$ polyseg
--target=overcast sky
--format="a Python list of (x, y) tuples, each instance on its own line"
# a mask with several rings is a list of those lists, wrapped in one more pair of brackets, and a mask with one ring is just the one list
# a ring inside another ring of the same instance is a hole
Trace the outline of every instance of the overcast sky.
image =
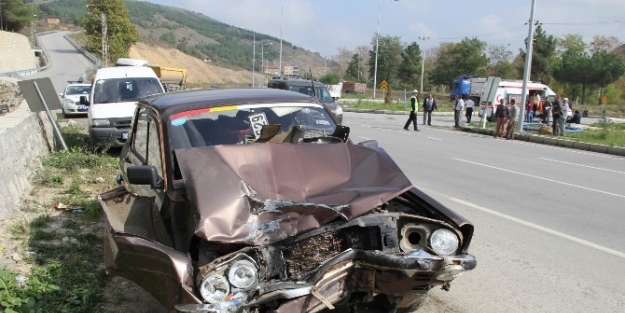
[[(340, 47), (352, 49), (360, 45), (368, 45), (376, 32), (378, 13), (380, 11), (380, 34), (398, 36), (405, 42), (418, 41), (423, 48), (433, 47), (444, 41), (460, 41), (464, 36), (476, 37), (490, 44), (510, 45), (510, 50), (515, 51), (522, 47), (528, 30), (525, 24), (530, 19), (531, 0), (401, 0), (395, 1), (359, 0), (150, 0), (150, 2), (179, 7), (202, 13), (225, 23), (254, 30), (280, 38), (281, 6), (283, 10), (283, 38), (296, 45), (329, 57), (336, 55)], [(588, 43), (594, 35), (614, 36), (625, 42), (625, 0), (537, 0), (535, 19), (542, 23), (547, 33), (559, 36), (571, 33), (581, 34)], [(430, 37), (424, 41), (419, 41), (417, 37)]]

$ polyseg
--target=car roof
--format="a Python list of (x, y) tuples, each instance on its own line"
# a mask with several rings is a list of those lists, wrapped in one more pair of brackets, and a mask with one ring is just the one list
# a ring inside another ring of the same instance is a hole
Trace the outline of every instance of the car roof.
[[(311, 86), (311, 80), (309, 79), (293, 78), (281, 78), (277, 77), (269, 80), (269, 83), (282, 82), (286, 83), (290, 85), (305, 86)], [(324, 86), (326, 85), (318, 81), (314, 81), (315, 87)]]
[(66, 86), (67, 87), (73, 86), (86, 87), (90, 87), (91, 85), (92, 84), (80, 83), (71, 83)]
[(301, 103), (322, 104), (316, 99), (311, 97), (297, 92), (278, 89), (267, 88), (251, 89), (211, 89), (193, 90), (158, 94), (147, 97), (139, 101), (139, 105), (146, 105), (154, 108), (164, 119), (168, 116), (176, 113), (201, 108), (207, 108), (228, 105), (235, 105), (265, 103)]
[(117, 78), (130, 77), (137, 78), (142, 77), (157, 78), (156, 74), (152, 68), (144, 66), (117, 66), (115, 67), (110, 67), (102, 68), (98, 69), (94, 77), (94, 80), (105, 79)]

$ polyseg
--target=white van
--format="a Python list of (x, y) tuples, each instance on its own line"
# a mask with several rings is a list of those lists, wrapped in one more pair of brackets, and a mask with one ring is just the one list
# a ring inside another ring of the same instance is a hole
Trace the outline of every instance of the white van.
[(89, 98), (82, 96), (79, 103), (89, 105), (88, 116), (90, 138), (94, 144), (100, 147), (120, 147), (124, 145), (127, 139), (136, 105), (138, 100), (147, 96), (165, 92), (155, 72), (150, 67), (140, 66), (122, 66), (118, 67), (110, 67), (98, 69), (93, 79)]

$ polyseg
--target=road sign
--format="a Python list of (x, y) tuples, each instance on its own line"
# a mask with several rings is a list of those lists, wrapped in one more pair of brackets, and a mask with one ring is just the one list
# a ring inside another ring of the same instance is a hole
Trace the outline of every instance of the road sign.
[(606, 97), (605, 95), (601, 97), (601, 100), (603, 104), (606, 104), (608, 100), (607, 95)]
[(386, 81), (384, 80), (383, 79), (380, 85), (380, 89), (384, 90), (388, 90), (387, 89), (388, 86)]

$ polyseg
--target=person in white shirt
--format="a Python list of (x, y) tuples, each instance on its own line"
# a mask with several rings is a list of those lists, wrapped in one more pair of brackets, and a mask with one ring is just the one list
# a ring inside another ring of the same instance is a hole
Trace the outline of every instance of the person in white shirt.
[(456, 128), (460, 128), (460, 118), (461, 110), (462, 112), (464, 106), (464, 102), (460, 96), (461, 95), (456, 95), (456, 99), (454, 111), (454, 120), (455, 124), (454, 127)]
[(465, 114), (467, 121), (467, 123), (470, 123), (471, 121), (473, 110), (475, 104), (473, 100), (471, 98), (467, 98), (469, 99), (465, 102)]

